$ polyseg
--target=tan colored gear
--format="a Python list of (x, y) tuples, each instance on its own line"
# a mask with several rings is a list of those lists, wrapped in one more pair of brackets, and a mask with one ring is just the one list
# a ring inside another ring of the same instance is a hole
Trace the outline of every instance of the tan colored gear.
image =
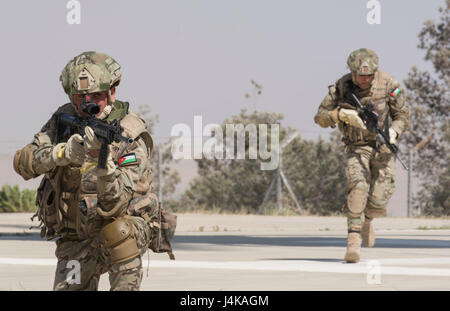
[(60, 80), (65, 92), (70, 96), (77, 94), (86, 94), (105, 91), (109, 91), (111, 88), (119, 85), (121, 77), (120, 65), (111, 57), (103, 53), (91, 51), (89, 52), (85, 52), (77, 56), (70, 60), (61, 73)]
[(378, 57), (374, 51), (365, 48), (361, 48), (350, 53), (350, 54), (347, 60), (347, 64), (350, 70), (355, 73), (359, 75), (370, 75), (374, 74), (378, 70), (379, 62)]

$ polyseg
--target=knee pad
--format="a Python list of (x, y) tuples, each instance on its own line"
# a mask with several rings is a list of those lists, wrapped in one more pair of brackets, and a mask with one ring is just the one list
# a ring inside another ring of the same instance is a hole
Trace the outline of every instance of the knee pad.
[(366, 190), (361, 188), (353, 188), (348, 195), (347, 200), (347, 207), (350, 212), (355, 214), (359, 214), (363, 212), (365, 208), (367, 203), (367, 199), (368, 195)]
[(102, 245), (105, 247), (110, 256), (112, 264), (123, 262), (136, 257), (140, 255), (134, 235), (133, 227), (131, 223), (128, 219), (122, 217), (115, 220), (111, 223), (105, 226), (100, 232)]
[(385, 217), (387, 213), (387, 209), (386, 208), (387, 204), (387, 200), (385, 200), (377, 201), (376, 203), (372, 202), (371, 198), (370, 197), (367, 205), (367, 209), (365, 211), (366, 216), (370, 218)]

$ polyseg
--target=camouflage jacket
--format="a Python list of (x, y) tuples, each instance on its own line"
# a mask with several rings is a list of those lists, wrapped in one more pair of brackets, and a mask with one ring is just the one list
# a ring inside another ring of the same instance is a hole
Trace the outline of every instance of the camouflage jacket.
[[(110, 151), (116, 167), (115, 173), (109, 176), (96, 177), (91, 171), (96, 165), (86, 162), (80, 167), (71, 164), (67, 166), (56, 166), (51, 156), (53, 148), (58, 143), (66, 141), (68, 137), (62, 139), (57, 136), (57, 123), (58, 117), (62, 112), (76, 117), (76, 111), (70, 103), (59, 107), (50, 119), (34, 137), (31, 143), (23, 149), (29, 149), (31, 167), (27, 169), (30, 175), (23, 178), (35, 177), (46, 174), (38, 190), (37, 201), (39, 207), (38, 216), (44, 223), (44, 232), (40, 235), (47, 235), (48, 239), (65, 232), (76, 232), (79, 238), (89, 236), (93, 230), (97, 232), (105, 221), (130, 213), (131, 202), (135, 199), (142, 201), (142, 196), (149, 195), (153, 191), (150, 160), (153, 144), (152, 139), (146, 128), (145, 122), (134, 113), (128, 110), (128, 104), (117, 100), (114, 104), (115, 108), (105, 121), (109, 122), (119, 119), (124, 131), (122, 135), (133, 138), (134, 142), (130, 144), (124, 142), (112, 143)], [(131, 162), (122, 160), (127, 155), (136, 160)], [(53, 201), (58, 202), (58, 207), (51, 206)], [(19, 161), (17, 166), (27, 166)], [(50, 197), (52, 190), (55, 198)], [(52, 218), (53, 213), (57, 215)]]
[[(329, 91), (320, 106), (313, 120), (322, 127), (335, 127), (335, 123), (328, 112), (340, 107), (347, 108), (353, 108), (345, 103), (344, 94), (350, 88), (360, 100), (363, 105), (369, 102), (373, 104), (375, 112), (379, 115), (379, 125), (383, 130), (385, 121), (396, 131), (399, 137), (405, 129), (409, 127), (409, 111), (405, 103), (405, 95), (403, 90), (398, 81), (385, 72), (378, 70), (375, 75), (370, 88), (367, 90), (362, 90), (353, 84), (351, 74), (347, 74), (328, 87)], [(365, 130), (348, 125), (342, 122), (338, 122), (338, 127), (344, 137), (343, 139), (346, 144), (359, 145), (364, 145), (376, 141), (376, 134)]]

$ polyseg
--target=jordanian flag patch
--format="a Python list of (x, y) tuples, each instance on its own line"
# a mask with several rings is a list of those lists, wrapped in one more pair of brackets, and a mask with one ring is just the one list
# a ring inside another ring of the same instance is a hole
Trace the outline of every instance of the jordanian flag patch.
[(123, 166), (131, 164), (138, 162), (137, 161), (136, 157), (134, 153), (130, 153), (132, 154), (128, 154), (120, 158), (119, 159), (118, 164), (119, 162), (119, 166)]
[(390, 94), (392, 97), (396, 97), (400, 92), (400, 89), (399, 88), (395, 88)]

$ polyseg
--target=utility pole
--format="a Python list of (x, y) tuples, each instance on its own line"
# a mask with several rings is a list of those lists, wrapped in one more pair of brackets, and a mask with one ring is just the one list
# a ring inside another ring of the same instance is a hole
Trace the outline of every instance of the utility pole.
[(412, 169), (413, 171), (412, 164), (412, 160), (413, 154), (412, 150), (409, 150), (408, 155), (408, 168), (409, 166), (408, 174), (407, 199), (407, 217), (411, 217), (412, 208), (411, 206), (412, 200), (411, 195), (412, 197), (411, 181)]
[(433, 137), (433, 134), (431, 134), (416, 145), (416, 146), (409, 150), (408, 155), (408, 164), (409, 168), (408, 173), (407, 200), (407, 217), (411, 217), (412, 215), (412, 173), (413, 167), (412, 169), (413, 158), (414, 154), (423, 147), (424, 147), (427, 142)]
[(285, 185), (291, 197), (295, 203), (299, 211), (302, 212), (303, 210), (298, 201), (282, 169), (282, 149), (288, 145), (292, 140), (298, 136), (299, 132), (294, 132), (285, 139), (281, 144), (279, 151), (279, 164), (275, 175), (270, 184), (268, 189), (265, 194), (263, 201), (258, 210), (258, 214), (263, 214), (265, 207), (266, 203), (276, 182), (276, 193), (277, 209), (279, 213), (283, 207), (282, 198), (282, 184)]
[(163, 188), (164, 184), (163, 167), (163, 154), (166, 149), (171, 146), (170, 141), (164, 147), (163, 143), (159, 143), (157, 146), (158, 154), (158, 160), (157, 164), (158, 172), (158, 200), (161, 208), (163, 208)]

